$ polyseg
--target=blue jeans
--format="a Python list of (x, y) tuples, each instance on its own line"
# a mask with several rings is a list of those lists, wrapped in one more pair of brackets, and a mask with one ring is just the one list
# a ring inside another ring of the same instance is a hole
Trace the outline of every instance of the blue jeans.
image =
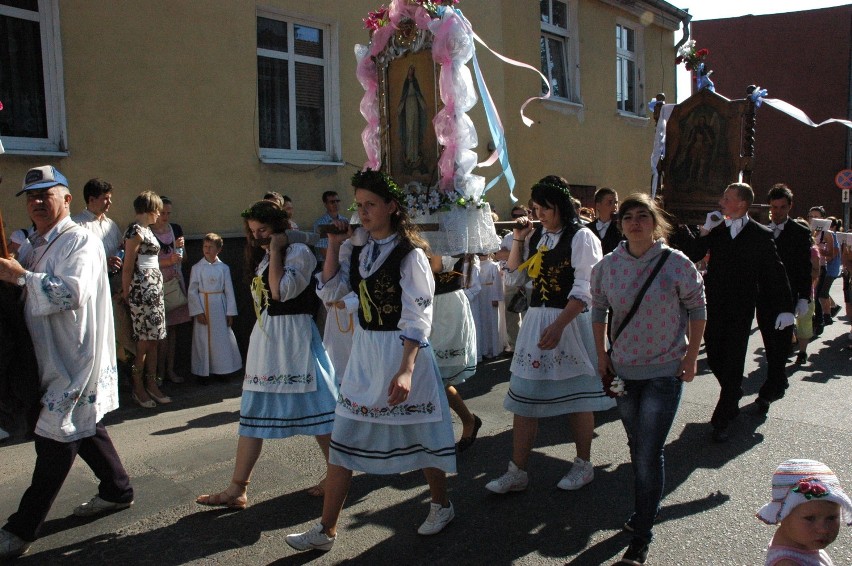
[(651, 543), (653, 522), (659, 510), (664, 487), (664, 445), (678, 408), (683, 384), (678, 377), (660, 377), (644, 380), (625, 380), (626, 395), (617, 398), (617, 404), (628, 439), (634, 476), (635, 511), (631, 519), (635, 536)]

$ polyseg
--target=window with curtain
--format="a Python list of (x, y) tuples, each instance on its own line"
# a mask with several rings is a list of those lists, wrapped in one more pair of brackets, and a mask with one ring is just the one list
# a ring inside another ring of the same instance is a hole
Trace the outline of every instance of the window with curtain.
[[(576, 4), (575, 0), (540, 0), (540, 10), (541, 32), (540, 36), (541, 72), (547, 78), (553, 97), (564, 99), (574, 102), (579, 102), (579, 90), (577, 84), (577, 53)], [(546, 92), (548, 84), (542, 84), (542, 92)]]
[(616, 94), (617, 110), (625, 113), (638, 114), (641, 108), (640, 98), (640, 76), (639, 57), (640, 35), (634, 27), (618, 23), (616, 27)]
[(0, 100), (5, 108), (0, 113), (0, 133), (6, 150), (11, 153), (45, 152), (64, 150), (61, 146), (63, 120), (60, 82), (61, 70), (56, 63), (51, 66), (50, 61), (60, 62), (58, 30), (55, 26), (58, 8), (55, 0), (0, 0)]
[(336, 88), (333, 88), (330, 36), (330, 26), (283, 17), (276, 14), (266, 14), (257, 16), (258, 97), (259, 141), (261, 157), (271, 159), (332, 160), (337, 144), (331, 107), (332, 99), (337, 97)]

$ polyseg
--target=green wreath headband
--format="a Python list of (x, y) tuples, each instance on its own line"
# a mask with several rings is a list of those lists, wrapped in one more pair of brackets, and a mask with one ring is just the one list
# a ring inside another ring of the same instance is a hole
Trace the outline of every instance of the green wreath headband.
[(390, 176), (383, 172), (379, 171), (375, 171), (368, 168), (363, 171), (359, 171), (354, 174), (351, 179), (351, 184), (355, 189), (360, 188), (365, 189), (380, 195), (387, 196), (396, 200), (401, 205), (405, 203), (406, 197), (405, 193)]

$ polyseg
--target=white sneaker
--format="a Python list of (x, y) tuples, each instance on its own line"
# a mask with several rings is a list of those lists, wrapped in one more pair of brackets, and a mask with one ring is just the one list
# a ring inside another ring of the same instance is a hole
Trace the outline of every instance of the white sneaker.
[(510, 491), (522, 491), (526, 489), (528, 485), (528, 475), (526, 471), (520, 469), (510, 460), (508, 467), (508, 471), (501, 477), (486, 484), (486, 489), (494, 493), (500, 494), (504, 494)]
[(21, 556), (27, 553), (31, 545), (31, 543), (25, 541), (14, 534), (0, 528), (0, 560)]
[(557, 487), (563, 490), (576, 490), (590, 483), (594, 478), (594, 469), (591, 463), (576, 457), (569, 472), (558, 482)]
[(332, 538), (322, 532), (324, 527), (321, 523), (317, 523), (314, 527), (303, 533), (286, 535), (285, 539), (286, 543), (297, 551), (304, 551), (313, 549), (327, 551), (331, 549), (336, 539), (336, 535)]
[(428, 516), (424, 523), (419, 528), (417, 532), (421, 535), (433, 535), (439, 533), (455, 516), (452, 502), (450, 502), (448, 507), (443, 507), (438, 503), (430, 503), (430, 511)]

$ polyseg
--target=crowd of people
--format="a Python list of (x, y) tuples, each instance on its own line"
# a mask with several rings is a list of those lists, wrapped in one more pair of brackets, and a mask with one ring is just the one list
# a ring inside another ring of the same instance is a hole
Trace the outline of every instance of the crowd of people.
[[(673, 228), (656, 202), (642, 192), (629, 195), (619, 206), (618, 194), (608, 187), (596, 191), (594, 210), (579, 207), (565, 179), (550, 174), (532, 185), (529, 205), (512, 208), (513, 226), (496, 253), (453, 257), (435, 255), (407, 212), (405, 193), (388, 175), (367, 169), (352, 176), (357, 228), (339, 211), (340, 195), (330, 190), (321, 195), (326, 212), (307, 233), (292, 222), (293, 200), (272, 191), (244, 210), (246, 279), (256, 319), (245, 358), (238, 440), (231, 483), (222, 491), (198, 496), (197, 504), (243, 510), (248, 504), (248, 488), (265, 439), (314, 436), (327, 468), (308, 493), (323, 498), (321, 518), (309, 531), (287, 535), (286, 542), (296, 550), (331, 550), (354, 471), (387, 475), (422, 469), (432, 500), (418, 534), (438, 535), (457, 513), (448, 495), (447, 475), (456, 472), (456, 455), (473, 447), (483, 422), (468, 409), (457, 387), (475, 375), (478, 361), (511, 355), (510, 380), (503, 407), (513, 415), (512, 446), (506, 473), (484, 486), (494, 495), (528, 489), (530, 459), (541, 418), (566, 414), (577, 453), (556, 488), (576, 491), (594, 480), (592, 452), (596, 413), (616, 406), (626, 433), (634, 479), (633, 511), (623, 526), (633, 537), (620, 563), (645, 564), (665, 486), (664, 446), (678, 409), (683, 387), (695, 377), (701, 341), (721, 390), (711, 421), (713, 442), (726, 442), (736, 430), (749, 332), (756, 313), (766, 352), (767, 376), (753, 407), (764, 415), (787, 390), (787, 359), (796, 350), (798, 364), (807, 364), (807, 344), (833, 321), (840, 307), (830, 301), (831, 284), (842, 275), (849, 316), (852, 243), (820, 206), (809, 210), (810, 222), (791, 219), (793, 192), (783, 183), (768, 192), (771, 222), (766, 227), (748, 215), (755, 194), (747, 183), (729, 184), (698, 234), (672, 249), (667, 242)], [(186, 247), (181, 227), (168, 221), (173, 202), (148, 190), (133, 199), (135, 219), (123, 232), (108, 216), (113, 186), (96, 178), (83, 187), (86, 210), (72, 217), (69, 181), (52, 165), (30, 169), (21, 188), (33, 228), (12, 233), (13, 257), (0, 259), (0, 280), (18, 293), (38, 364), (28, 370), (42, 395), (31, 410), (37, 458), (31, 486), (0, 533), (0, 559), (24, 554), (39, 535), (44, 520), (78, 453), (100, 479), (98, 494), (73, 512), (88, 517), (131, 506), (135, 493), (101, 418), (118, 406), (117, 356), (132, 355), (131, 400), (144, 409), (170, 404), (162, 381), (184, 381), (175, 369), (174, 325), (193, 321), (192, 372), (201, 377), (232, 374), (244, 367), (231, 323), (238, 314), (230, 269), (218, 257), (225, 242), (217, 233), (206, 234), (187, 286), (182, 270)], [(757, 517), (779, 527), (770, 546), (768, 565), (803, 554), (830, 564), (825, 551), (843, 522), (852, 524), (852, 503), (827, 465), (806, 459), (783, 462), (772, 481), (773, 497)], [(450, 411), (462, 421), (461, 437), (456, 441)]]

